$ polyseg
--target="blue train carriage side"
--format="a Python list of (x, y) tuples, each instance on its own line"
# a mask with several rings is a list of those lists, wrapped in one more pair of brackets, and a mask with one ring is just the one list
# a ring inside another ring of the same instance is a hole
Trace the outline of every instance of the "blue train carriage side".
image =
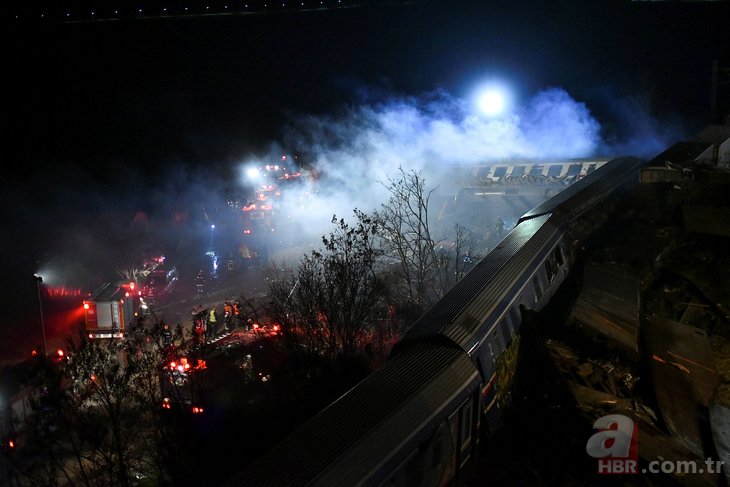
[(472, 359), (481, 377), (481, 403), (489, 429), (496, 429), (503, 408), (509, 401), (509, 393), (518, 358), (521, 317), (520, 306), (533, 310), (540, 310), (549, 300), (568, 274), (572, 254), (567, 252), (562, 242), (564, 231), (554, 217), (547, 213), (520, 224), (508, 234), (496, 248), (485, 257), (440, 300), (417, 321), (394, 348), (392, 356), (396, 357), (414, 343), (425, 342), (448, 343), (460, 348)]
[(547, 304), (564, 281), (579, 255), (582, 244), (603, 222), (620, 196), (639, 182), (640, 170), (644, 162), (634, 157), (613, 159), (589, 175), (524, 215), (513, 230), (439, 301), (418, 320), (394, 348), (392, 355), (396, 355), (414, 343), (425, 341), (437, 341), (450, 343), (463, 349), (473, 360), (482, 377), (481, 393), (485, 427), (488, 431), (497, 429), (504, 408), (510, 401), (510, 390), (519, 358), (520, 327), (522, 322), (520, 307), (538, 312)]
[(419, 319), (396, 346), (386, 364), (225, 485), (409, 485), (426, 483), (437, 485), (462, 477), (470, 459), (475, 455), (480, 428), (496, 429), (505, 405), (509, 402), (509, 392), (518, 359), (521, 306), (538, 311), (545, 306), (567, 276), (578, 255), (579, 245), (599, 224), (603, 211), (590, 211), (611, 205), (612, 196), (638, 183), (641, 161), (632, 157), (610, 161), (590, 175), (526, 214), (509, 234), (440, 300)]

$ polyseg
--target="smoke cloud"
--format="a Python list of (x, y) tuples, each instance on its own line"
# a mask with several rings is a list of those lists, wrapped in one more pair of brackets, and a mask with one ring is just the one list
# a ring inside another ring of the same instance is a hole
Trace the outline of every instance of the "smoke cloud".
[(391, 97), (348, 107), (332, 115), (294, 115), (284, 130), (281, 140), (272, 143), (268, 151), (247, 157), (244, 162), (208, 165), (170, 160), (152, 170), (111, 159), (90, 171), (88, 166), (46, 163), (42, 169), (32, 170), (21, 186), (4, 191), (7, 227), (13, 236), (3, 241), (5, 255), (12, 257), (8, 265), (8, 282), (22, 283), (4, 294), (9, 303), (16, 303), (22, 323), (35, 321), (39, 310), (31, 273), (42, 272), (48, 286), (63, 286), (87, 292), (106, 281), (118, 277), (117, 270), (134, 265), (139, 254), (173, 254), (178, 261), (205, 259), (206, 245), (216, 245), (221, 255), (236, 251), (242, 236), (237, 204), (251, 197), (251, 183), (245, 179), (245, 167), (277, 162), (283, 153), (298, 152), (320, 177), (314, 182), (305, 180), (282, 191), (277, 230), (271, 241), (283, 249), (297, 244), (297, 257), (306, 251), (305, 245), (319, 245), (321, 236), (329, 231), (332, 216), (351, 218), (354, 207), (368, 212), (387, 202), (388, 194), (384, 184), (401, 169), (422, 171), (428, 187), (446, 198), (458, 189), (457, 167), (511, 160), (546, 160), (655, 153), (665, 147), (669, 131), (631, 103), (615, 108), (634, 123), (632, 137), (615, 137), (608, 141), (602, 140), (602, 127), (586, 105), (558, 87), (540, 92), (507, 115), (491, 119), (475, 113), (468, 102), (441, 90), (416, 97)]
[[(441, 91), (420, 97), (403, 97), (379, 103), (348, 108), (338, 115), (294, 117), (285, 134), (285, 146), (303, 148), (309, 156), (310, 161), (323, 178), (316, 188), (305, 187), (306, 196), (295, 191), (287, 192), (284, 205), (292, 220), (298, 222), (295, 234), (313, 237), (324, 234), (332, 214), (347, 218), (354, 207), (367, 211), (374, 209), (387, 202), (388, 194), (384, 185), (400, 169), (421, 171), (430, 187), (448, 192), (456, 189), (455, 168), (506, 160), (549, 160), (590, 157), (595, 155), (601, 145), (599, 124), (593, 117), (585, 104), (575, 100), (563, 89), (553, 88), (539, 93), (512, 113), (497, 118), (478, 115), (467, 102)], [(278, 144), (266, 158), (273, 161), (280, 153)]]
[(421, 171), (429, 188), (447, 195), (459, 189), (456, 168), (509, 160), (549, 160), (635, 154), (638, 149), (657, 151), (666, 146), (667, 132), (661, 133), (659, 124), (628, 101), (615, 109), (633, 121), (631, 139), (601, 140), (602, 127), (586, 104), (573, 98), (564, 89), (552, 88), (540, 92), (502, 117), (488, 117), (477, 114), (471, 104), (442, 90), (412, 97), (381, 96), (379, 101), (350, 106), (337, 113), (317, 116), (302, 114), (291, 116), (280, 141), (272, 142), (267, 153), (250, 156), (236, 167), (224, 169), (224, 164), (207, 165), (178, 161), (168, 162), (152, 171), (115, 160), (93, 171), (72, 165), (51, 165), (43, 172), (35, 173), (30, 187), (8, 197), (13, 200), (11, 219), (29, 240), (39, 266), (54, 264), (59, 281), (55, 285), (86, 289), (85, 282), (97, 282), (100, 276), (131, 265), (136, 255), (160, 252), (187, 252), (212, 238), (210, 225), (215, 223), (217, 238), (239, 239), (240, 222), (230, 218), (231, 201), (244, 201), (252, 187), (245, 177), (245, 167), (278, 162), (281, 155), (297, 151), (320, 177), (316, 182), (289, 186), (281, 193), (280, 212), (281, 233), (277, 233), (278, 242), (285, 245), (304, 239), (316, 242), (329, 229), (332, 216), (350, 218), (354, 207), (368, 212), (387, 202), (388, 194), (384, 184), (401, 169)]

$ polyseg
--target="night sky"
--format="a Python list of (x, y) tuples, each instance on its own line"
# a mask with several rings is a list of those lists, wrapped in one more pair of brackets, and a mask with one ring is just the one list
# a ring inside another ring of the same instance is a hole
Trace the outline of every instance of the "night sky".
[[(592, 1), (510, 2), (428, 0), (408, 2), (329, 2), (331, 8), (271, 8), (241, 15), (146, 17), (90, 22), (62, 22), (52, 19), (37, 20), (44, 2), (25, 2), (21, 15), (3, 6), (6, 133), (2, 191), (3, 247), (2, 309), (9, 312), (0, 322), (0, 358), (16, 352), (19, 332), (37, 343), (38, 301), (32, 274), (52, 259), (85, 270), (76, 274), (70, 271), (58, 285), (87, 289), (104, 269), (94, 239), (114, 233), (101, 253), (123, 248), (124, 238), (132, 238), (128, 215), (139, 211), (154, 216), (199, 199), (236, 192), (235, 168), (242, 160), (270, 152), (273, 144), (317, 158), (316, 150), (291, 140), (292, 120), (340, 120), (360, 108), (428, 98), (437, 92), (459, 100), (468, 98), (476, 83), (495, 78), (510, 83), (518, 100), (527, 100), (546, 89), (558, 88), (586, 107), (599, 126), (601, 144), (648, 151), (686, 137), (713, 121), (709, 110), (712, 60), (730, 68), (730, 2), (672, 2)], [(110, 2), (66, 2), (75, 14)], [(730, 106), (727, 84), (718, 94), (720, 106), (726, 113)], [(165, 2), (140, 2), (149, 13)], [(52, 2), (59, 20), (65, 2)], [(203, 1), (189, 2), (202, 11)]]

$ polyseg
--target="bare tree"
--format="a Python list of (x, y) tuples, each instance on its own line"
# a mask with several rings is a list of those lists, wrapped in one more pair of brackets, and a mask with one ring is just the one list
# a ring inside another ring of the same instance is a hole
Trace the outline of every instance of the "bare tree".
[(473, 232), (467, 228), (457, 223), (454, 227), (455, 240), (455, 257), (454, 284), (460, 280), (482, 256), (476, 249), (477, 247)]
[(437, 246), (437, 253), (439, 270), (438, 275), (439, 294), (443, 295), (470, 270), (472, 265), (476, 263), (481, 257), (476, 250), (476, 244), (473, 232), (457, 222), (454, 226), (451, 234), (446, 233), (441, 241), (448, 243)]
[(138, 282), (144, 276), (144, 272), (140, 268), (133, 266), (129, 266), (124, 268), (117, 271), (118, 273), (124, 280)]
[(355, 209), (356, 222), (352, 227), (343, 219), (332, 218), (333, 230), (329, 235), (322, 238), (323, 248), (306, 255), (295, 271), (283, 278), (270, 283), (270, 301), (268, 311), (272, 317), (282, 322), (290, 335), (310, 349), (331, 358), (341, 354), (352, 354), (359, 350), (361, 336), (366, 334), (384, 309), (383, 286), (375, 271), (375, 265), (379, 252), (374, 243), (377, 228), (374, 219)]
[(283, 332), (291, 344), (302, 346), (305, 350), (319, 352), (326, 349), (324, 325), (318, 318), (318, 306), (315, 300), (307, 298), (317, 294), (318, 283), (316, 277), (316, 272), (309, 256), (304, 256), (302, 261), (296, 269), (288, 268), (276, 268), (274, 274), (267, 276), (270, 300), (267, 306), (267, 313), (272, 319), (281, 323)]
[(429, 219), (429, 200), (435, 188), (427, 191), (425, 179), (421, 173), (414, 170), (407, 171), (400, 167), (397, 178), (390, 178), (384, 184), (390, 193), (389, 201), (375, 215), (387, 251), (395, 255), (399, 262), (401, 282), (404, 292), (401, 301), (414, 304), (422, 309), (433, 303), (441, 294), (439, 286), (435, 285), (440, 265), (436, 250), (438, 242), (433, 239)]
[(170, 482), (169, 455), (181, 455), (173, 439), (178, 429), (168, 417), (163, 417), (160, 377), (164, 357), (160, 323), (149, 329), (139, 326), (132, 329), (123, 340), (90, 340), (82, 333), (78, 345), (71, 342), (65, 358), (41, 359), (40, 365), (44, 371), (33, 386), (31, 413), (25, 418), (22, 426), (26, 445), (22, 450), (23, 473), (26, 480), (39, 485), (111, 485), (126, 486), (136, 484), (138, 478), (154, 479), (159, 486)]

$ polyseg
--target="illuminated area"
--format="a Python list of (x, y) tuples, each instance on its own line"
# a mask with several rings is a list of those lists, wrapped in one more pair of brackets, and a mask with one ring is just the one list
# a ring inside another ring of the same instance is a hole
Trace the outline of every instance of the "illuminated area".
[(83, 309), (86, 329), (89, 338), (123, 338), (125, 327), (130, 320), (138, 315), (141, 302), (141, 291), (135, 291), (136, 287), (133, 282), (107, 282), (96, 290), (84, 301), (79, 309)]
[(49, 297), (75, 297), (81, 295), (81, 290), (77, 288), (70, 288), (62, 286), (54, 287), (49, 286), (44, 289)]
[(394, 176), (398, 167), (421, 172), (429, 185), (438, 186), (441, 195), (458, 190), (450, 168), (454, 166), (484, 166), (501, 159), (552, 159), (593, 157), (600, 146), (600, 127), (586, 106), (562, 89), (556, 88), (521, 96), (518, 104), (515, 90), (506, 79), (476, 82), (462, 97), (444, 91), (423, 93), (407, 97), (393, 97), (379, 103), (364, 104), (339, 115), (307, 116), (291, 122), (297, 146), (312, 149), (302, 160), (282, 155), (282, 143), (275, 143), (266, 153), (243, 160), (237, 168), (237, 181), (247, 197), (238, 204), (240, 224), (236, 236), (242, 238), (240, 255), (249, 255), (259, 235), (276, 233), (268, 242), (281, 247), (316, 244), (328, 230), (333, 213), (346, 219), (350, 217), (352, 208), (368, 211), (376, 209), (389, 198), (383, 182)]
[[(657, 85), (658, 103), (644, 91), (671, 78), (679, 82), (703, 73), (702, 110), (708, 113), (710, 65), (686, 43), (706, 34), (687, 14), (686, 24), (651, 21), (643, 1), (604, 10), (634, 12), (632, 23), (619, 28), (596, 5), (579, 3), (568, 8), (543, 3), (490, 5), (485, 2), (415, 2), (411, 0), (341, 0), (326, 0), (211, 2), (30, 1), (7, 6), (15, 20), (5, 22), (14, 41), (10, 62), (11, 175), (7, 175), (6, 264), (22, 272), (6, 276), (8, 309), (17, 315), (5, 319), (1, 358), (42, 354), (43, 329), (49, 357), (70, 339), (96, 349), (164, 351), (153, 363), (155, 375), (139, 386), (166, 381), (166, 389), (145, 401), (157, 421), (162, 408), (171, 424), (196, 427), (193, 435), (173, 434), (182, 447), (132, 427), (129, 468), (180, 468), (172, 484), (214, 485), (315, 407), (304, 400), (325, 401), (324, 393), (340, 394), (336, 380), (322, 386), (303, 367), (325, 363), (320, 359), (285, 362), (292, 341), (303, 340), (298, 319), (287, 307), (305, 301), (305, 281), (288, 279), (304, 258), (320, 251), (334, 218), (352, 221), (354, 208), (367, 213), (393, 207), (385, 183), (402, 169), (423, 173), (426, 192), (434, 190), (428, 214), (434, 245), (426, 241), (427, 266), (438, 266), (443, 275), (415, 290), (437, 287), (442, 293), (514, 227), (522, 208), (588, 174), (570, 158), (594, 170), (596, 159), (613, 154), (605, 148), (630, 133), (662, 147), (676, 134), (662, 132), (644, 110), (672, 110), (671, 92)], [(372, 242), (388, 246), (375, 268), (386, 273), (381, 285), (398, 287), (371, 308), (381, 313), (373, 327), (387, 324), (393, 330), (363, 333), (357, 341), (379, 340), (375, 345), (322, 372), (359, 373), (397, 340), (424, 300), (399, 285), (411, 283), (400, 272), (395, 240), (379, 235)], [(407, 462), (416, 472), (460, 469), (460, 457), (448, 464), (444, 448), (431, 448), (435, 456)], [(682, 26), (670, 45), (639, 42), (661, 24)], [(336, 324), (332, 317), (319, 318), (316, 301), (311, 312), (312, 342), (336, 336), (314, 330)], [(476, 404), (445, 425), (455, 439), (470, 430), (461, 425), (485, 405)], [(167, 482), (167, 473), (143, 471), (129, 482)], [(136, 283), (118, 292), (96, 292), (103, 284), (122, 280)], [(198, 309), (215, 308), (208, 329), (200, 333)], [(96, 371), (99, 385), (110, 385), (107, 372), (98, 367), (83, 370), (83, 382)], [(225, 312), (226, 299), (251, 300), (237, 315)], [(658, 69), (675, 51), (694, 54), (690, 63), (674, 62)], [(68, 347), (63, 364), (80, 365), (80, 347)], [(157, 447), (170, 458), (136, 455), (147, 447)], [(431, 444), (462, 453), (439, 434)], [(241, 354), (251, 352), (257, 366), (239, 363)], [(506, 330), (496, 327), (494, 340), (509, 341)], [(36, 271), (44, 278), (38, 289), (29, 277)], [(618, 50), (631, 31), (631, 51)], [(330, 308), (344, 317), (346, 300)], [(199, 451), (202, 467), (186, 460)], [(715, 2), (695, 2), (682, 2), (682, 9)], [(690, 85), (679, 99), (690, 103)], [(386, 303), (417, 298), (418, 303)], [(112, 359), (110, 369), (127, 362)], [(47, 464), (75, 469), (72, 463)], [(325, 355), (319, 344), (308, 349)], [(84, 455), (83, 467), (95, 459)]]
[[(352, 112), (335, 116), (309, 116), (297, 125), (301, 150), (312, 149), (303, 158), (277, 144), (260, 154), (243, 156), (226, 182), (230, 193), (224, 194), (221, 174), (202, 170), (198, 179), (182, 180), (172, 171), (165, 182), (177, 192), (167, 195), (167, 185), (149, 195), (159, 209), (151, 205), (142, 212), (135, 205), (133, 214), (113, 223), (113, 230), (83, 223), (67, 233), (70, 258), (62, 259), (62, 250), (41, 264), (44, 280), (41, 290), (43, 298), (86, 295), (101, 283), (95, 275), (98, 263), (112, 270), (104, 275), (114, 277), (121, 268), (119, 248), (142, 244), (145, 239), (165, 236), (165, 243), (146, 254), (141, 266), (139, 309), (145, 312), (168, 297), (177, 278), (172, 272), (174, 265), (165, 263), (164, 252), (170, 252), (175, 265), (183, 259), (196, 259), (195, 273), (204, 269), (207, 289), (269, 258), (301, 256), (327, 232), (333, 213), (348, 218), (353, 207), (368, 211), (388, 200), (381, 182), (394, 175), (398, 166), (425, 172), (426, 181), (446, 192), (452, 179), (443, 177), (442, 170), (453, 165), (485, 164), (496, 159), (520, 157), (584, 157), (597, 150), (599, 127), (585, 106), (564, 91), (557, 89), (536, 93), (522, 109), (513, 104), (509, 91), (494, 84), (483, 84), (462, 99), (443, 91), (437, 96), (430, 93), (354, 107)], [(56, 327), (65, 331), (84, 320), (96, 328), (95, 318), (106, 319), (107, 312), (76, 300), (85, 306), (86, 315), (69, 314), (70, 324)], [(122, 325), (113, 322), (105, 334), (122, 337)], [(476, 93), (481, 94), (484, 112), (476, 110)], [(188, 238), (199, 247), (175, 246)], [(136, 307), (124, 313), (125, 320), (137, 314)], [(48, 312), (47, 321), (53, 326), (60, 322)], [(126, 234), (131, 226), (143, 239)], [(172, 253), (178, 248), (190, 253)], [(119, 301), (123, 308), (130, 300)], [(140, 202), (148, 198), (137, 195)]]
[(245, 171), (246, 177), (253, 181), (254, 181), (258, 180), (261, 176), (261, 171), (256, 167), (248, 167)]
[(511, 105), (511, 98), (510, 91), (504, 86), (496, 84), (490, 84), (479, 89), (475, 97), (475, 103), (477, 108), (481, 114), (489, 117), (493, 117), (506, 114), (509, 110)]
[(503, 112), (505, 105), (505, 101), (501, 93), (494, 91), (488, 91), (481, 95), (479, 101), (479, 107), (484, 114), (491, 115), (495, 115)]

